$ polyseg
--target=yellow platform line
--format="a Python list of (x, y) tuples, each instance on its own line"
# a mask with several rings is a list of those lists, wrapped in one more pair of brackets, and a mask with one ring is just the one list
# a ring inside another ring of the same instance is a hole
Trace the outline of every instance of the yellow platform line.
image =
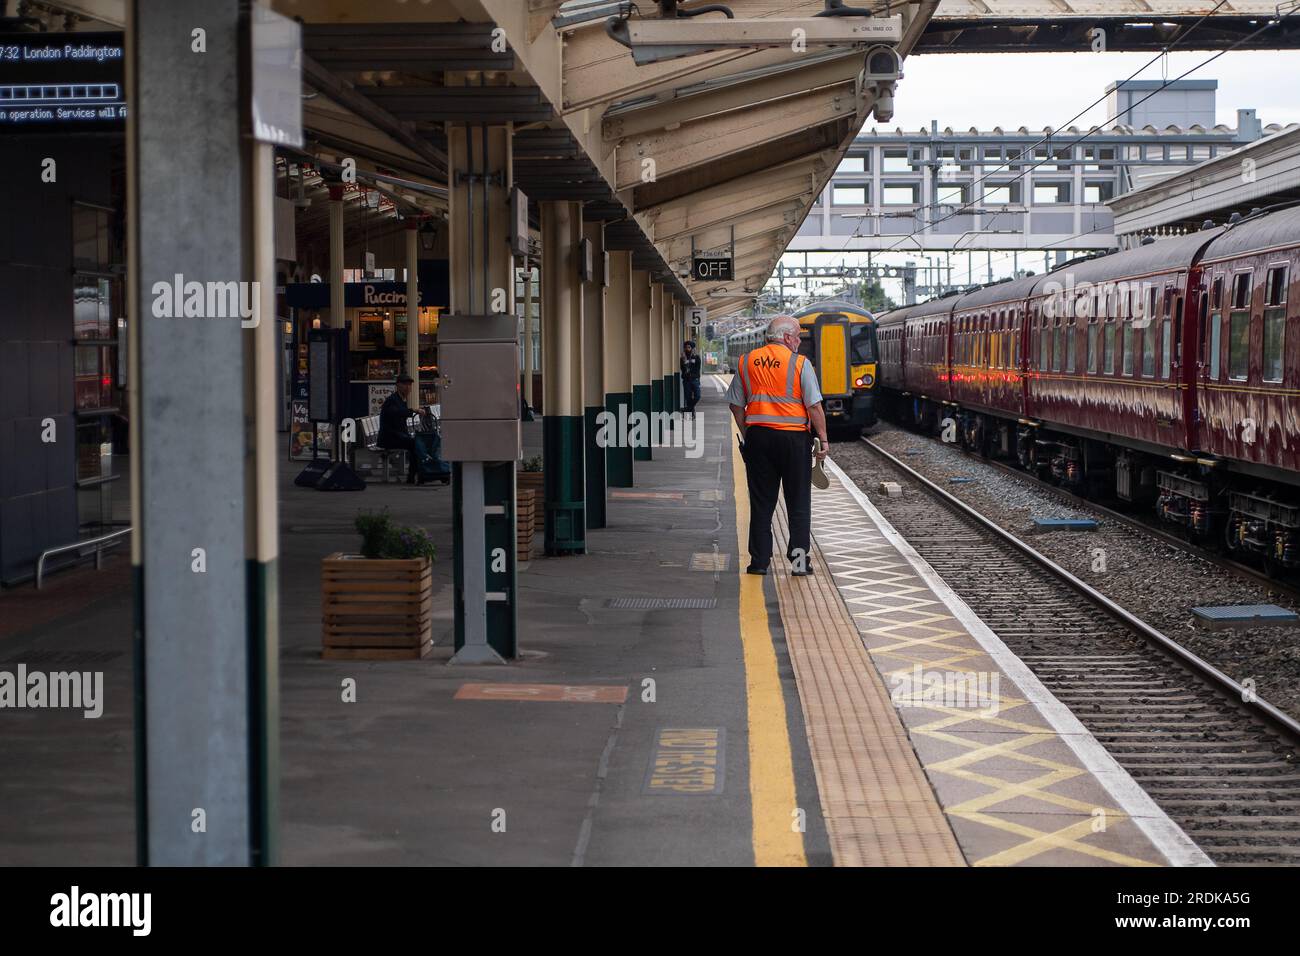
[(739, 620), (746, 680), (750, 795), (752, 811), (752, 838), (756, 866), (807, 866), (802, 833), (795, 826), (798, 805), (786, 711), (762, 584), (764, 578), (746, 574), (749, 515), (748, 495), (743, 463), (733, 443), (732, 464), (736, 513), (737, 555), (736, 567), (739, 575)]

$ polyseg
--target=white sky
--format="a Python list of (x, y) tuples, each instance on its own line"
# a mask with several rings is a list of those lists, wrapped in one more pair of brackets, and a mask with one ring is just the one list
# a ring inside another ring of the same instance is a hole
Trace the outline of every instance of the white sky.
[[(907, 130), (928, 129), (931, 119), (956, 129), (1028, 126), (1031, 130), (1063, 124), (1095, 99), (1101, 98), (1108, 83), (1127, 78), (1155, 56), (1150, 53), (1085, 53), (983, 54), (937, 54), (908, 56), (896, 94), (894, 118), (886, 125), (869, 118), (865, 130), (877, 124), (891, 130), (900, 126)], [(1236, 109), (1255, 107), (1263, 124), (1300, 122), (1300, 51), (1231, 52), (1188, 75), (1187, 79), (1217, 79), (1217, 121), (1236, 127)], [(1159, 59), (1133, 78), (1141, 80), (1173, 79), (1212, 56), (1212, 51), (1173, 52), (1168, 57), (1167, 70)], [(1073, 123), (1082, 128), (1108, 120), (1103, 101)]]

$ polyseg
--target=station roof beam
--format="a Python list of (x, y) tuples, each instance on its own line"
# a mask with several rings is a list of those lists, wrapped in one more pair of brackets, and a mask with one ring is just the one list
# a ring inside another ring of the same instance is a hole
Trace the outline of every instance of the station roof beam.
[(1248, 50), (1300, 48), (1300, 16), (1285, 20), (1243, 42), (1279, 13), (1277, 0), (1233, 0), (1206, 16), (1215, 4), (1186, 0), (944, 0), (912, 52), (921, 53), (1028, 52), (1078, 52), (1091, 50), (1096, 31), (1101, 29), (1106, 51), (1160, 51), (1176, 39), (1181, 50), (1222, 50), (1232, 47)]

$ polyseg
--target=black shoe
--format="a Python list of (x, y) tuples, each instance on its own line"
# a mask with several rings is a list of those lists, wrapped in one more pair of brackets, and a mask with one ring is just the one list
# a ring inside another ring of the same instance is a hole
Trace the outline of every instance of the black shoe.
[(790, 571), (791, 576), (811, 576), (815, 573), (812, 565), (808, 564), (806, 568), (800, 570), (792, 568), (791, 573)]
[(768, 571), (767, 567), (758, 568), (753, 565), (751, 565), (746, 568), (746, 573), (756, 575), (763, 576), (767, 575)]
[(410, 485), (415, 484), (415, 474), (408, 474), (406, 480), (406, 484)]

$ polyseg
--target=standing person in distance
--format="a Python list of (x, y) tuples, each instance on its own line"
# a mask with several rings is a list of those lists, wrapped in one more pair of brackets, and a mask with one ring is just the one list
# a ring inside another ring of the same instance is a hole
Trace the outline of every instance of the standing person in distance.
[(696, 405), (700, 399), (701, 391), (701, 359), (696, 351), (694, 341), (687, 339), (683, 345), (683, 352), (679, 361), (682, 378), (685, 406), (684, 411), (694, 417)]

